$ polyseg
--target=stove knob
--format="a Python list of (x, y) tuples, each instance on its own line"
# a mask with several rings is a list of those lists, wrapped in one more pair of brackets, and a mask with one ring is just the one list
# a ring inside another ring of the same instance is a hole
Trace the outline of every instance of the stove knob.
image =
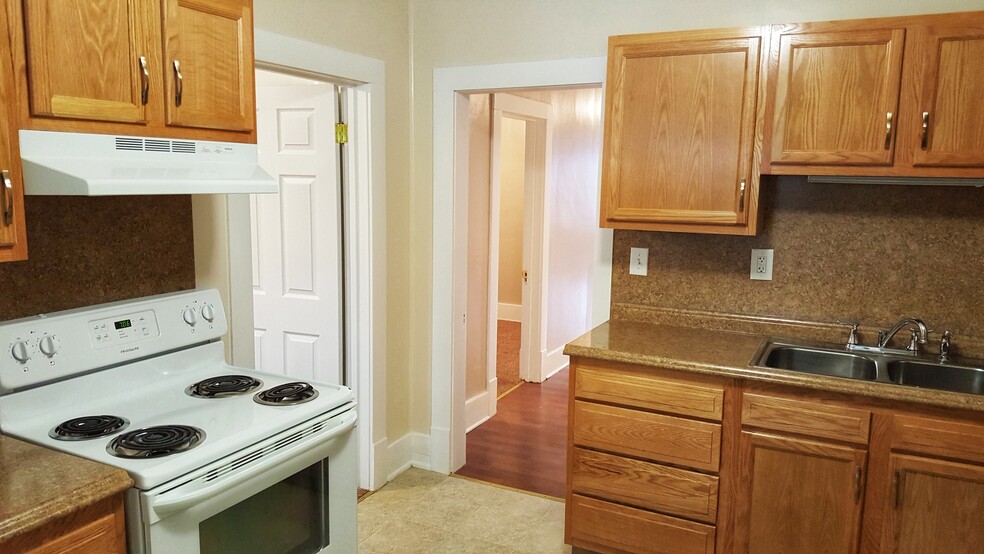
[(42, 353), (49, 358), (53, 356), (57, 353), (57, 344), (54, 337), (50, 335), (44, 335), (39, 342), (39, 347)]
[(190, 326), (194, 326), (197, 322), (196, 314), (193, 308), (186, 308), (182, 314), (184, 321)]
[(28, 346), (26, 341), (20, 341), (13, 344), (11, 350), (11, 354), (18, 362), (23, 363), (27, 362), (30, 358), (30, 354), (28, 350)]
[(201, 309), (201, 314), (203, 318), (207, 321), (211, 323), (215, 319), (214, 307), (210, 304), (205, 304)]

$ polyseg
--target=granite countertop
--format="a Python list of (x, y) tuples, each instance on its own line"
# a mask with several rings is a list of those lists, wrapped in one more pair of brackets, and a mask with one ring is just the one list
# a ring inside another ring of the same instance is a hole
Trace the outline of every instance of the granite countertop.
[(862, 381), (752, 366), (750, 362), (767, 336), (762, 334), (726, 331), (624, 320), (610, 320), (566, 345), (564, 355), (690, 371), (695, 373), (798, 386), (816, 390), (859, 395), (875, 398), (984, 412), (984, 396), (931, 390), (885, 383)]
[(109, 466), (41, 447), (6, 436), (0, 436), (0, 543), (16, 535), (29, 531), (132, 486), (132, 481), (125, 471)]

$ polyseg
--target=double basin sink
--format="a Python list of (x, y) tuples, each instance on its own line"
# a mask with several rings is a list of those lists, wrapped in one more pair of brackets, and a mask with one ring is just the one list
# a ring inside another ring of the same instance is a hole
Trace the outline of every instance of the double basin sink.
[(939, 363), (935, 357), (909, 355), (901, 353), (870, 351), (848, 351), (845, 347), (809, 346), (771, 338), (763, 344), (750, 365), (798, 372), (873, 382), (893, 383), (898, 385), (963, 393), (984, 395), (984, 368), (958, 363)]

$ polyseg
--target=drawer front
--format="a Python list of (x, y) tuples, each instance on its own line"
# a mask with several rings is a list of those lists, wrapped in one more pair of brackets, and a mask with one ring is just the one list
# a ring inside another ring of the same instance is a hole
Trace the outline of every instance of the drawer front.
[(719, 424), (695, 421), (669, 416), (574, 400), (573, 439), (576, 445), (709, 471), (717, 471), (719, 466), (721, 428)]
[(574, 448), (573, 455), (572, 487), (574, 492), (694, 519), (713, 524), (716, 519), (718, 492), (718, 477), (698, 473), (604, 453)]
[(574, 546), (600, 551), (643, 552), (658, 554), (710, 554), (714, 552), (715, 532), (714, 527), (581, 496), (574, 494), (572, 499), (569, 535)]
[(628, 369), (580, 365), (575, 369), (575, 397), (603, 402), (630, 406), (717, 421), (721, 421), (724, 392), (723, 386), (661, 376), (646, 375), (644, 370), (636, 371)]
[(791, 399), (758, 394), (746, 393), (742, 399), (742, 425), (838, 440), (860, 444), (868, 444), (871, 415), (870, 411), (846, 407), (823, 404), (817, 402)]
[(910, 416), (895, 416), (893, 420), (892, 449), (909, 451), (925, 454), (960, 459), (973, 462), (984, 463), (984, 425), (978, 425)]

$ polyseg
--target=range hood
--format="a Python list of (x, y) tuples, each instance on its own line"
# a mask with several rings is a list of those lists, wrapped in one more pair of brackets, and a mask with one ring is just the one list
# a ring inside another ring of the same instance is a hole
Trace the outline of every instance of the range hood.
[(277, 181), (258, 166), (257, 145), (236, 143), (26, 130), (19, 130), (19, 136), (26, 195), (61, 195), (84, 196), (198, 194), (251, 193), (278, 192)]

